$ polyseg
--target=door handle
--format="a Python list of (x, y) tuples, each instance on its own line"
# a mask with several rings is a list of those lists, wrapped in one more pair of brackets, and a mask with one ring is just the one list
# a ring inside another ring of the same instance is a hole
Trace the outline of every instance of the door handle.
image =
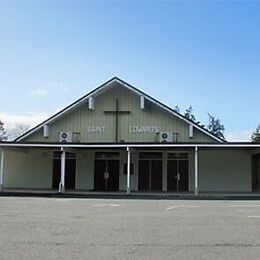
[(108, 179), (109, 177), (109, 172), (104, 172), (104, 179)]

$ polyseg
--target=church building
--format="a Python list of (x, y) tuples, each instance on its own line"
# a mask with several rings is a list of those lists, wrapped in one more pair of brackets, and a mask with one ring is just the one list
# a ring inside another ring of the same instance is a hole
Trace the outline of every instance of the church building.
[(198, 124), (186, 118), (171, 108), (122, 80), (115, 77), (84, 96), (13, 141), (0, 143), (0, 188), (2, 192), (10, 190), (33, 190), (65, 192), (125, 192), (129, 194), (133, 192), (168, 192), (177, 193), (190, 192), (196, 195), (200, 192), (260, 192), (260, 144), (228, 142), (216, 136)]

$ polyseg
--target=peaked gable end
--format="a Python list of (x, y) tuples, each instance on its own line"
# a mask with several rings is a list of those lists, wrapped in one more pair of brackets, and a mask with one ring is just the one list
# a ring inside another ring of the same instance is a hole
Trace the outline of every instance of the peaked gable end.
[[(170, 135), (169, 142), (217, 142), (221, 140), (210, 134), (204, 129), (204, 132), (196, 125), (149, 96), (117, 78), (114, 78), (82, 98), (73, 104), (34, 129), (33, 129), (23, 136), (17, 139), (18, 141), (35, 142), (60, 142), (60, 138), (61, 133), (69, 133), (71, 136), (69, 141), (76, 142), (151, 142), (162, 142), (162, 133), (166, 133)], [(43, 137), (43, 125), (48, 125), (48, 137)], [(191, 126), (193, 130), (192, 137), (190, 133)]]

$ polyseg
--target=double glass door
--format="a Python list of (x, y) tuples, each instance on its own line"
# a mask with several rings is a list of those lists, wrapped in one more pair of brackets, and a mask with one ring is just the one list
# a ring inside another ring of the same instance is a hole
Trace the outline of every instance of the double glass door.
[(140, 152), (139, 155), (139, 161), (138, 182), (138, 190), (143, 191), (161, 191), (162, 189), (162, 153), (158, 152)]
[(188, 179), (189, 165), (188, 154), (186, 153), (170, 153), (168, 154), (167, 167), (167, 190), (170, 191), (188, 191)]
[[(65, 189), (70, 190), (74, 190), (75, 188), (76, 165), (76, 158), (75, 154), (67, 152), (66, 151), (65, 171)], [(52, 184), (52, 188), (54, 189), (58, 189), (61, 179), (60, 180), (61, 172), (61, 151), (56, 151), (58, 152), (54, 152), (53, 159), (53, 167)]]
[(102, 152), (97, 152), (95, 155), (94, 184), (94, 189), (98, 191), (118, 191), (119, 189), (119, 153), (109, 152), (104, 153)]

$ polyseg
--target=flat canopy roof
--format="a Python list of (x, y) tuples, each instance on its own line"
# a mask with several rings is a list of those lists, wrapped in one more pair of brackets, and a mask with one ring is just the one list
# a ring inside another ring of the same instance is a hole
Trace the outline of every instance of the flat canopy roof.
[(175, 148), (188, 147), (193, 148), (197, 147), (212, 148), (260, 148), (260, 143), (244, 142), (239, 142), (217, 143), (59, 143), (27, 142), (0, 142), (0, 147), (22, 147), (41, 148), (39, 147), (48, 148), (62, 148), (60, 147), (67, 148), (125, 148), (129, 147), (136, 148)]

